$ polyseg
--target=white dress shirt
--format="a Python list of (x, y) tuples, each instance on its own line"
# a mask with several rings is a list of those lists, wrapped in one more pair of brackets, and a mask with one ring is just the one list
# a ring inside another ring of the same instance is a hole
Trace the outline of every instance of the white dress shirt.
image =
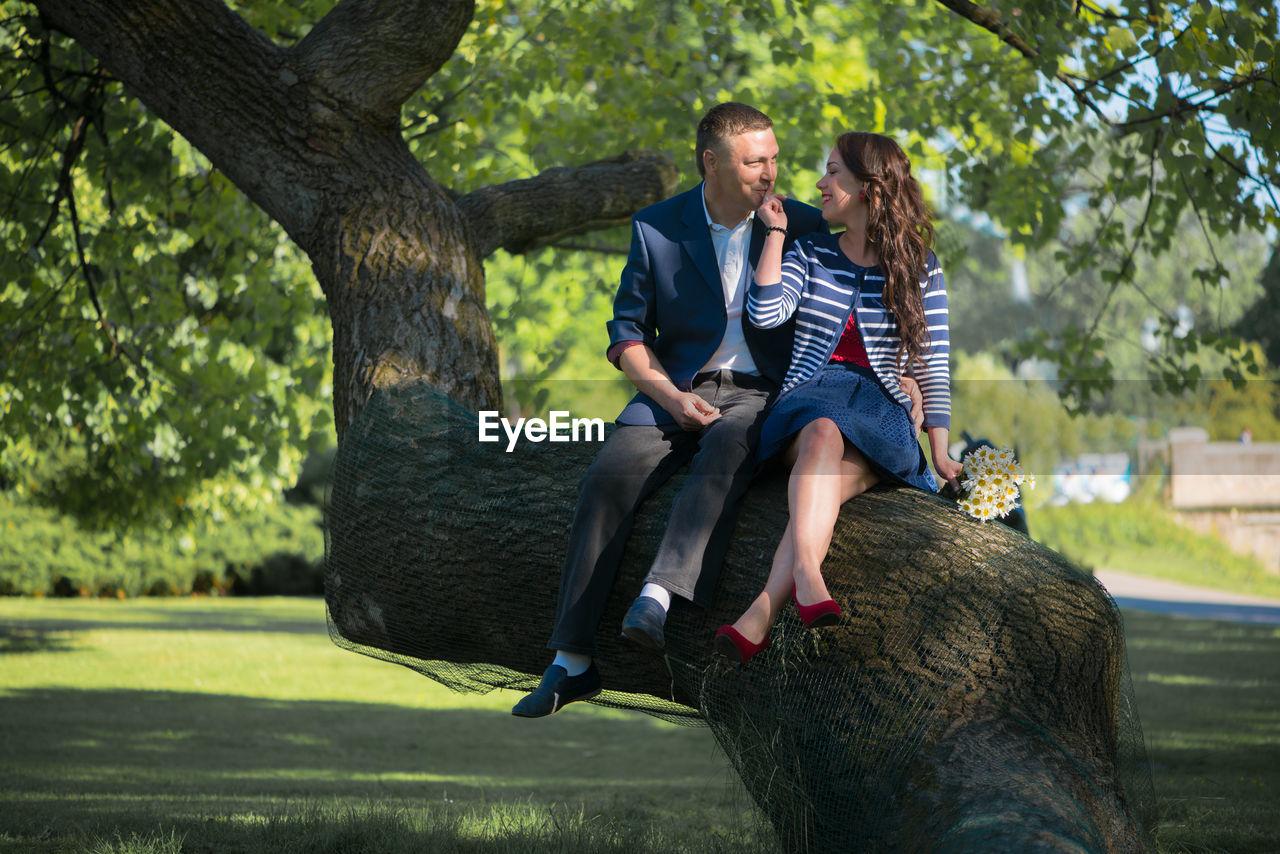
[(720, 345), (703, 367), (702, 372), (725, 369), (758, 376), (758, 370), (750, 353), (742, 328), (749, 244), (755, 213), (754, 211), (735, 227), (730, 228), (714, 223), (706, 207), (704, 182), (703, 197), (704, 211), (720, 273), (727, 315), (726, 329)]

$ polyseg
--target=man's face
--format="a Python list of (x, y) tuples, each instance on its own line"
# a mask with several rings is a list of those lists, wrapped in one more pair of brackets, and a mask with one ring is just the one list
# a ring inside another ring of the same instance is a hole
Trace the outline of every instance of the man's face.
[(756, 209), (773, 189), (777, 173), (777, 156), (779, 150), (772, 129), (746, 132), (724, 140), (723, 150), (712, 150), (713, 157), (707, 159), (705, 176), (708, 183), (714, 185), (714, 191), (725, 203), (738, 206), (747, 211)]

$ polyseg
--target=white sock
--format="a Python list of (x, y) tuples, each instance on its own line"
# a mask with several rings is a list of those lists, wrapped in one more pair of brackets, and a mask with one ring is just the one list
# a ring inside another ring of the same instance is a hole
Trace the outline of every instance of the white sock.
[(592, 656), (558, 650), (552, 664), (562, 666), (566, 671), (568, 676), (576, 676), (585, 672), (590, 666), (592, 662)]
[(640, 595), (653, 599), (663, 608), (664, 612), (669, 610), (671, 602), (671, 593), (665, 588), (658, 584), (650, 582), (645, 584), (642, 589)]

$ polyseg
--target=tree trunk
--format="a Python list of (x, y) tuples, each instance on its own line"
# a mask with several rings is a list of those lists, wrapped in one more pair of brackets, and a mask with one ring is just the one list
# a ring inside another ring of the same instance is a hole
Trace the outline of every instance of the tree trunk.
[[(667, 623), (668, 655), (652, 656), (618, 637), (618, 625), (656, 550), (675, 486), (658, 493), (639, 513), (613, 597), (599, 630), (599, 663), (606, 691), (596, 701), (679, 719), (702, 715), (789, 850), (975, 851), (1148, 851), (1140, 735), (1126, 692), (1123, 639), (1117, 609), (1099, 585), (1057, 555), (1002, 525), (977, 523), (943, 500), (909, 489), (877, 489), (848, 503), (841, 515), (823, 574), (848, 615), (841, 627), (809, 632), (787, 608), (767, 651), (739, 670), (712, 654), (714, 627), (732, 621), (759, 592), (786, 521), (785, 479), (778, 475), (760, 479), (744, 500), (714, 607), (706, 613), (678, 600)], [(514, 453), (478, 441), (475, 415), (419, 383), (380, 391), (348, 432), (336, 463), (330, 504), (327, 599), (336, 641), (360, 651), (404, 664), (460, 690), (531, 689), (546, 664), (563, 551), (579, 479), (597, 447), (594, 443), (520, 444)]]
[(425, 378), (465, 405), (477, 408), (495, 408), (501, 405), (496, 342), (486, 308), (483, 261), (466, 219), (442, 189), (422, 170), (398, 136), (375, 139), (353, 162), (367, 164), (361, 175), (361, 187), (334, 187), (325, 207), (336, 212), (307, 251), (327, 299), (333, 334), (335, 421), (341, 435), (375, 389), (412, 379)]

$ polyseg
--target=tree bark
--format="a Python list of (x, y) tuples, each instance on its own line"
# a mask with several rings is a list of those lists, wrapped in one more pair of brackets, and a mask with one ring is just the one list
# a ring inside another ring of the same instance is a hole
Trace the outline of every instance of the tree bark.
[[(974, 851), (1148, 851), (1142, 796), (1141, 736), (1126, 695), (1123, 638), (1117, 609), (1099, 585), (1056, 554), (1004, 526), (976, 522), (942, 499), (909, 489), (876, 489), (845, 505), (823, 572), (848, 617), (840, 627), (808, 632), (788, 607), (767, 651), (739, 670), (712, 654), (714, 627), (732, 621), (760, 591), (786, 521), (785, 478), (760, 480), (744, 499), (714, 607), (705, 613), (678, 599), (668, 620), (666, 657), (649, 654), (618, 636), (618, 626), (656, 551), (675, 487), (659, 492), (639, 513), (599, 636), (598, 662), (606, 691), (596, 701), (679, 719), (702, 714), (789, 850)], [(407, 384), (379, 393), (348, 432), (335, 467), (327, 524), (329, 535), (326, 593), (335, 640), (362, 652), (401, 663), (461, 690), (531, 689), (547, 664), (561, 562), (579, 479), (597, 447), (592, 443), (497, 445), (478, 442), (476, 416), (423, 385)]]
[(482, 255), (486, 256), (499, 248), (515, 253), (526, 252), (571, 235), (627, 222), (631, 215), (654, 198), (668, 196), (676, 181), (676, 169), (665, 157), (649, 152), (637, 151), (584, 165), (575, 169), (550, 169), (534, 178), (483, 188), (460, 198), (457, 204), (471, 222)]

